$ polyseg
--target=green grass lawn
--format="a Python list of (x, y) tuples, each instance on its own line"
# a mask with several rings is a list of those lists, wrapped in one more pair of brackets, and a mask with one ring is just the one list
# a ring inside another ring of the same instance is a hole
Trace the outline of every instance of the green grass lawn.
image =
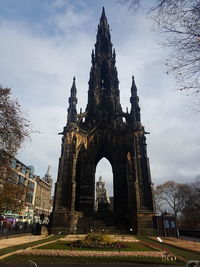
[(160, 248), (165, 249), (165, 248), (172, 253), (178, 256), (185, 258), (187, 260), (200, 260), (200, 253), (189, 250), (182, 248), (177, 247), (172, 245), (161, 243), (158, 242), (147, 237), (142, 236), (138, 236), (137, 238), (143, 241), (157, 246), (157, 244)]
[[(116, 248), (115, 249), (109, 248), (88, 248), (72, 247), (70, 246), (70, 242), (62, 241), (57, 241), (57, 242), (49, 244), (42, 246), (36, 248), (39, 249), (53, 249), (68, 250), (72, 250), (70, 249), (77, 250), (84, 250), (107, 251), (117, 251), (120, 249)], [(148, 247), (139, 242), (131, 242), (133, 243), (128, 243), (128, 247), (126, 248), (122, 248), (121, 251), (154, 251), (156, 250), (149, 247)]]
[(179, 261), (164, 261), (163, 263), (162, 259), (158, 258), (148, 257), (131, 257), (133, 256), (127, 257), (66, 257), (46, 256), (31, 256), (13, 255), (9, 257), (4, 259), (5, 264), (6, 263), (17, 263), (22, 262), (20, 263), (28, 262), (28, 260), (35, 261), (33, 262), (40, 263), (74, 263), (72, 264), (79, 263), (130, 263), (142, 263), (151, 265), (152, 264), (176, 265), (182, 263)]
[[(36, 262), (48, 262), (55, 263), (53, 262), (70, 263), (106, 263), (113, 263), (117, 262), (130, 263), (142, 263), (151, 265), (152, 264), (163, 264), (168, 265), (181, 264), (185, 264), (179, 259), (176, 261), (164, 261), (160, 258), (150, 257), (132, 256), (126, 257), (120, 256), (122, 257), (85, 257), (81, 256), (77, 257), (70, 257), (64, 256), (60, 257), (56, 256), (43, 256), (13, 255), (2, 260), (6, 263), (11, 262), (26, 262), (29, 260)], [(171, 253), (184, 258), (186, 260), (200, 260), (200, 254), (196, 252), (191, 251), (155, 241), (147, 237), (141, 236), (137, 236), (137, 239), (154, 246), (156, 246), (157, 250), (163, 250), (167, 249)], [(54, 240), (61, 238), (61, 236), (52, 236), (42, 240), (37, 241), (0, 250), (0, 256), (7, 253), (39, 244), (49, 241)], [(61, 241), (57, 240), (56, 242), (38, 247), (37, 249), (54, 249), (67, 250), (76, 249), (70, 247), (69, 242), (65, 241)], [(122, 251), (154, 251), (155, 249), (148, 246), (139, 242), (130, 242), (130, 247), (122, 249)], [(92, 249), (80, 248), (75, 248), (78, 250), (92, 250)], [(104, 250), (117, 250), (115, 249), (107, 249), (93, 249), (101, 251)]]

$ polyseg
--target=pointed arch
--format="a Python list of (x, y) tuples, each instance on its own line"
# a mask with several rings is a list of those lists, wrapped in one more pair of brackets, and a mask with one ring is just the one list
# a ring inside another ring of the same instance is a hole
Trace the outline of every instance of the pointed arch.
[[(104, 157), (101, 159), (100, 159), (96, 166), (95, 177), (95, 187), (96, 187), (96, 183), (100, 177), (100, 175), (105, 183), (105, 187), (109, 196), (109, 197), (113, 197), (113, 171), (111, 163)], [(96, 188), (95, 190), (96, 193)], [(96, 197), (95, 198), (96, 200)]]

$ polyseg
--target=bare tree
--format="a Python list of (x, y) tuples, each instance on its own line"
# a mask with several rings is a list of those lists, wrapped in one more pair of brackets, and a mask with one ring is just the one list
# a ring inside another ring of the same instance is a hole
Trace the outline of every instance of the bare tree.
[(14, 173), (10, 165), (12, 158), (21, 146), (24, 141), (29, 137), (30, 133), (30, 124), (25, 117), (17, 100), (13, 99), (9, 88), (4, 88), (0, 85), (0, 214), (8, 211), (17, 212), (23, 209), (24, 205), (25, 197), (25, 186), (17, 184), (14, 178)]
[(20, 105), (17, 100), (13, 99), (11, 93), (11, 89), (0, 86), (0, 149), (2, 149), (6, 151), (10, 154), (15, 154), (27, 137), (29, 137), (30, 133), (29, 128), (30, 130), (30, 125), (29, 121), (25, 118), (20, 106)]
[(25, 207), (25, 196), (26, 190), (25, 186), (21, 185), (15, 184), (10, 181), (2, 180), (4, 181), (3, 184), (1, 182), (0, 189), (0, 214), (3, 214), (7, 212), (18, 213)]
[[(162, 43), (164, 47), (168, 47), (170, 52), (166, 65), (168, 70), (167, 73), (171, 72), (175, 74), (179, 90), (188, 90), (192, 93), (199, 94), (200, 82), (200, 11), (200, 0), (155, 0), (149, 10), (155, 22), (155, 28), (164, 34), (164, 40)], [(145, 2), (145, 0), (119, 0), (119, 2), (129, 5), (129, 8), (136, 12)]]
[(200, 227), (200, 177), (197, 177), (195, 181), (195, 182), (190, 185), (191, 191), (191, 193), (188, 199), (180, 217), (179, 222), (180, 220), (180, 225), (182, 229), (199, 229)]
[(20, 212), (24, 207), (25, 203), (26, 187), (23, 185), (17, 184), (18, 180), (16, 176), (16, 174), (13, 170), (11, 166), (12, 156), (3, 150), (0, 150), (0, 214), (5, 213), (11, 211), (14, 213)]
[(158, 206), (160, 211), (164, 211), (168, 208), (177, 218), (178, 213), (180, 213), (185, 207), (189, 197), (191, 190), (190, 192), (190, 187), (186, 184), (182, 184), (176, 183), (172, 181), (169, 181), (156, 187), (155, 193), (155, 197), (157, 205)]

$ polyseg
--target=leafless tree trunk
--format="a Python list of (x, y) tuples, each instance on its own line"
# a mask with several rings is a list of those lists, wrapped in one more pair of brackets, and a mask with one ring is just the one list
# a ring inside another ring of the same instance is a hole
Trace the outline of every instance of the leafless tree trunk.
[(156, 187), (155, 193), (155, 197), (157, 205), (160, 208), (158, 209), (164, 211), (168, 210), (172, 213), (177, 217), (178, 213), (179, 213), (184, 209), (190, 195), (191, 191), (190, 192), (190, 187), (186, 184), (182, 184), (176, 183), (172, 181), (169, 181)]

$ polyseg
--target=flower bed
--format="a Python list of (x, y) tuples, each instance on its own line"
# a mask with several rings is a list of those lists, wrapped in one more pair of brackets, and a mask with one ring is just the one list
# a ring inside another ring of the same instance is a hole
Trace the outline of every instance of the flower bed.
[(64, 245), (72, 249), (76, 249), (76, 248), (86, 250), (90, 249), (95, 250), (120, 250), (118, 251), (125, 250), (135, 250), (133, 251), (140, 250), (153, 250), (147, 246), (141, 244), (135, 244), (128, 242), (121, 241), (117, 241), (113, 240), (110, 236), (102, 233), (90, 233), (86, 235), (84, 239), (79, 239), (72, 242), (68, 242)]
[(130, 246), (131, 245), (124, 242), (116, 242), (98, 243), (93, 242), (95, 243), (86, 242), (78, 240), (79, 241), (77, 241), (70, 243), (68, 243), (64, 244), (72, 248), (76, 248), (91, 249), (107, 249), (111, 250), (122, 249), (129, 248)]
[(74, 246), (74, 242), (71, 242), (61, 241), (60, 240), (53, 243), (47, 244), (40, 246), (37, 247), (37, 249), (43, 249), (62, 250), (86, 250), (95, 251), (99, 250), (102, 251), (133, 251), (156, 251), (159, 249), (152, 248), (148, 246), (146, 246), (140, 242), (132, 242), (134, 243), (126, 242), (114, 242), (114, 245), (113, 243), (105, 245), (100, 244), (95, 246), (85, 246), (83, 247), (80, 242), (80, 244), (77, 244), (77, 242)]
[(89, 234), (83, 238), (77, 239), (79, 240), (65, 241), (60, 241), (60, 240), (56, 242), (51, 244), (47, 244), (36, 248), (40, 249), (69, 250), (91, 250), (98, 251), (96, 250), (105, 251), (155, 251), (159, 249), (156, 249), (141, 243), (142, 242), (129, 242), (119, 241), (113, 240), (110, 236), (97, 233), (91, 233), (93, 234)]
[(165, 256), (163, 252), (153, 251), (120, 251), (122, 252), (116, 251), (88, 251), (62, 250), (58, 250), (38, 249), (28, 249), (23, 251), (17, 252), (17, 254), (24, 255), (46, 256), (58, 256), (77, 257), (81, 257), (79, 256), (86, 257), (134, 257), (132, 256), (137, 257), (137, 256), (144, 257), (157, 257), (161, 258)]

